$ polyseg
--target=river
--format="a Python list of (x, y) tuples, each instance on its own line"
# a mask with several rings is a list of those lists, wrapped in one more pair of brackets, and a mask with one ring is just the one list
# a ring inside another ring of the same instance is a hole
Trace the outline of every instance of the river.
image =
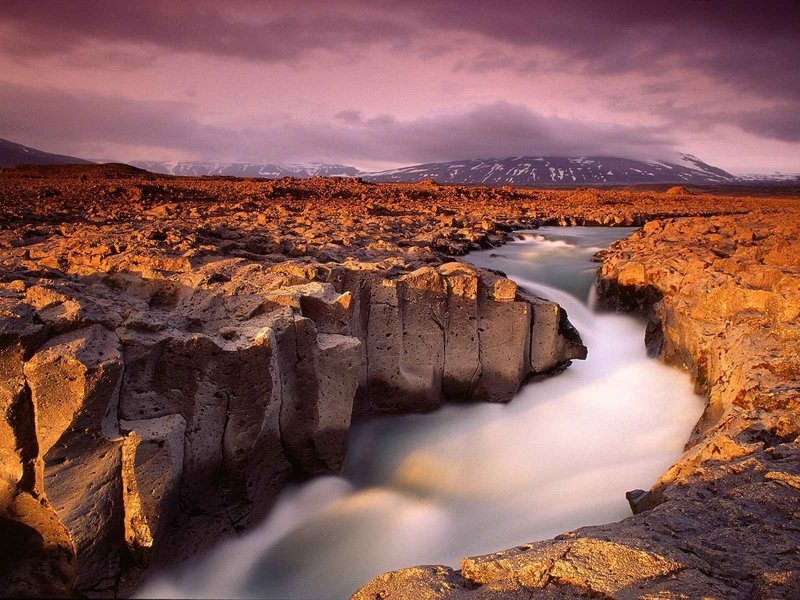
[(503, 247), (470, 254), (466, 259), (478, 266), (499, 269), (526, 289), (562, 304), (590, 351), (587, 361), (577, 361), (560, 375), (526, 385), (508, 405), (452, 404), (432, 414), (383, 417), (355, 425), (350, 433), (348, 455), (342, 476), (325, 476), (286, 488), (266, 522), (240, 538), (226, 541), (206, 555), (192, 560), (167, 575), (154, 576), (139, 590), (138, 597), (344, 598), (378, 573), (418, 564), (445, 564), (457, 567), (461, 556), (480, 554), (546, 538), (577, 527), (619, 520), (631, 514), (624, 493), (635, 488), (648, 489), (665, 469), (677, 459), (703, 409), (703, 399), (694, 394), (688, 375), (647, 357), (643, 340), (644, 323), (627, 315), (594, 313), (590, 307), (596, 267), (590, 258), (597, 251), (634, 230), (629, 228), (547, 227), (519, 234), (520, 239)]

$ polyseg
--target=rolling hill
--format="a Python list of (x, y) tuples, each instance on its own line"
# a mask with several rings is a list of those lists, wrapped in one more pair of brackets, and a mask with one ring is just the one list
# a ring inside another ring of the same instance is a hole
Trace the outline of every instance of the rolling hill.
[(0, 138), (0, 167), (13, 167), (21, 165), (77, 164), (91, 164), (91, 161), (74, 157), (49, 153)]

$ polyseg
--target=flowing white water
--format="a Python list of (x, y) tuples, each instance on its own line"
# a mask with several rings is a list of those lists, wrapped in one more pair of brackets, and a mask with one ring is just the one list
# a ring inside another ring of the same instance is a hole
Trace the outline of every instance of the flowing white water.
[(642, 322), (626, 316), (593, 313), (587, 305), (596, 265), (590, 262), (592, 254), (632, 229), (543, 228), (499, 249), (472, 254), (467, 258), (476, 265), (503, 270), (523, 287), (562, 304), (589, 349), (588, 361), (577, 361), (561, 375), (526, 385), (508, 405), (449, 405), (434, 414), (385, 417), (357, 425), (352, 430), (343, 477), (322, 477), (285, 490), (267, 521), (241, 538), (224, 542), (206, 556), (192, 560), (174, 573), (153, 577), (140, 591), (138, 597), (343, 598), (378, 573), (416, 564), (457, 564), (461, 556), (488, 552), (550, 537), (573, 528), (617, 520), (630, 515), (624, 492), (649, 487), (678, 456), (703, 408), (703, 400), (694, 394), (688, 376), (645, 356)]

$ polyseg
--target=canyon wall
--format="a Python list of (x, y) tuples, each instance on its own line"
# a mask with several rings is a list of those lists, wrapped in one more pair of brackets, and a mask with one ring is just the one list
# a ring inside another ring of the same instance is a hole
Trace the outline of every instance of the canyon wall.
[[(4, 523), (28, 539), (29, 552), (5, 557), (3, 589), (16, 594), (77, 592), (103, 596), (128, 593), (143, 568), (179, 561), (261, 520), (288, 479), (340, 472), (352, 417), (436, 410), (445, 400), (507, 402), (529, 376), (558, 371), (587, 352), (558, 305), (526, 294), (502, 276), (455, 261), (393, 273), (371, 263), (329, 264), (283, 260), (266, 265), (247, 258), (218, 256), (195, 264), (152, 249), (115, 252), (108, 231), (80, 230), (26, 246), (5, 264), (13, 264), (13, 275), (0, 284), (3, 385), (2, 468)], [(100, 253), (88, 240), (103, 241)]]
[(554, 598), (577, 597), (632, 598), (800, 598), (800, 437), (800, 206), (790, 210), (756, 211), (744, 216), (650, 222), (640, 231), (603, 252), (598, 289), (601, 304), (608, 309), (636, 310), (649, 318), (646, 341), (651, 354), (689, 371), (699, 391), (707, 395), (707, 407), (680, 460), (663, 474), (650, 491), (632, 490), (627, 494), (634, 516), (617, 523), (582, 528), (556, 537), (483, 556), (464, 558), (458, 571), (441, 565), (405, 569), (378, 577), (356, 593), (353, 598)]

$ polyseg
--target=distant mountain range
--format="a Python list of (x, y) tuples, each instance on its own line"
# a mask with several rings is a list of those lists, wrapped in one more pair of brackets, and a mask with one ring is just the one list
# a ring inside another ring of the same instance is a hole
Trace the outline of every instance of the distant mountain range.
[(365, 179), (384, 182), (417, 181), (430, 178), (442, 183), (532, 186), (546, 184), (584, 185), (661, 183), (716, 184), (737, 182), (737, 177), (721, 169), (712, 166), (691, 155), (683, 154), (678, 162), (648, 162), (623, 158), (603, 156), (573, 157), (546, 156), (540, 157), (512, 157), (500, 159), (456, 161), (418, 165), (363, 175)]
[(708, 165), (692, 155), (681, 155), (679, 162), (646, 162), (623, 158), (594, 156), (588, 157), (513, 157), (500, 159), (456, 161), (424, 164), (377, 172), (364, 172), (352, 167), (314, 163), (310, 164), (175, 162), (133, 161), (131, 165), (158, 173), (195, 176), (207, 175), (270, 178), (327, 176), (358, 177), (375, 182), (416, 182), (431, 178), (440, 183), (502, 185), (544, 185), (631, 184), (654, 183), (716, 184), (737, 182), (737, 177), (721, 169)]
[(0, 167), (9, 167), (23, 165), (72, 164), (91, 164), (91, 161), (74, 157), (54, 154), (49, 153), (19, 144), (0, 138)]
[(318, 163), (302, 164), (262, 163), (226, 163), (182, 161), (178, 162), (130, 161), (130, 165), (156, 173), (184, 176), (225, 176), (267, 178), (295, 177), (304, 178), (322, 176), (357, 177), (364, 173), (353, 167)]
[[(531, 186), (552, 185), (570, 185), (688, 184), (699, 185), (742, 184), (800, 184), (800, 176), (777, 173), (739, 177), (704, 162), (691, 154), (683, 154), (674, 160), (645, 161), (606, 156), (563, 157), (557, 156), (521, 156), (496, 159), (477, 159), (423, 164), (376, 172), (366, 172), (350, 166), (319, 163), (300, 164), (284, 163), (255, 163), (132, 161), (127, 164), (156, 173), (183, 176), (226, 176), (264, 178), (333, 176), (340, 177), (360, 177), (371, 182), (418, 182), (430, 178), (440, 183)], [(0, 139), (0, 168), (25, 164), (88, 164), (89, 160), (52, 154)]]

